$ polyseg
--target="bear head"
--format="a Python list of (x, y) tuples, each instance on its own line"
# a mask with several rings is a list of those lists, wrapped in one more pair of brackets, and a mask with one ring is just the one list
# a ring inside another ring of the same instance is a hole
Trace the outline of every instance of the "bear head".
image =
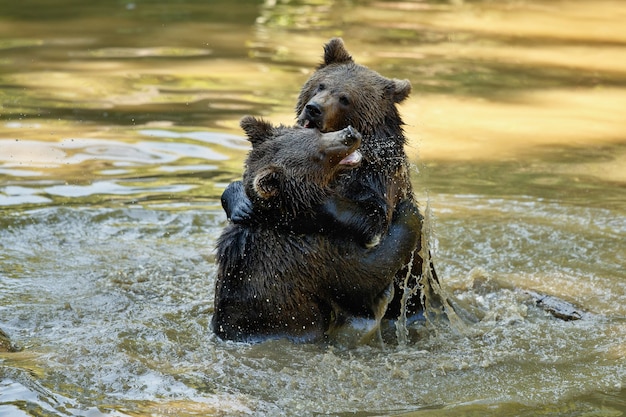
[(333, 38), (324, 47), (324, 61), (306, 82), (301, 90), (296, 108), (298, 124), (306, 128), (316, 128), (323, 132), (337, 131), (351, 125), (365, 137), (399, 137), (403, 143), (402, 121), (396, 106), (407, 98), (411, 91), (411, 83), (407, 80), (389, 79), (366, 67), (355, 63), (340, 38)]
[(312, 210), (315, 205), (319, 204), (328, 196), (330, 183), (343, 171), (358, 166), (361, 160), (361, 155), (358, 149), (361, 143), (361, 136), (351, 125), (339, 131), (323, 133), (316, 129), (307, 129), (300, 127), (275, 126), (263, 120), (248, 116), (243, 118), (240, 124), (252, 145), (246, 164), (243, 181), (246, 193), (255, 206), (267, 210), (276, 210), (284, 215), (286, 211), (293, 215)]

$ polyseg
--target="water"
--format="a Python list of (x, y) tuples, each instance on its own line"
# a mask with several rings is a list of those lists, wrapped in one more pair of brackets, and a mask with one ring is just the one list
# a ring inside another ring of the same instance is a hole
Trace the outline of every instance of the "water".
[[(0, 6), (0, 327), (21, 350), (0, 353), (0, 416), (388, 415), (435, 416), (617, 416), (626, 414), (626, 186), (626, 33), (622, 28), (626, 10), (620, 1), (387, 2), (337, 1), (86, 2), (29, 0)], [(215, 274), (213, 245), (226, 221), (218, 200), (226, 184), (240, 177), (247, 146), (237, 122), (246, 113), (290, 124), (299, 88), (319, 60), (325, 40), (342, 35), (355, 59), (390, 77), (410, 78), (414, 93), (401, 108), (410, 142), (407, 151), (417, 167), (413, 180), (423, 207), (430, 206), (434, 259), (444, 287), (451, 295), (460, 315), (458, 323), (413, 323), (405, 344), (389, 343), (384, 346), (294, 345), (284, 340), (246, 346), (217, 340), (209, 332)], [(529, 292), (547, 294), (569, 303), (585, 314), (580, 321), (559, 321), (535, 306)]]

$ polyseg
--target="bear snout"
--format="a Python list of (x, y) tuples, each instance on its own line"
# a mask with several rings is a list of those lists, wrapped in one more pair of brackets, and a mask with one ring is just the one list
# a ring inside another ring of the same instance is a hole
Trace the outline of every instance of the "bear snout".
[(342, 144), (348, 147), (351, 147), (361, 140), (361, 135), (350, 125), (344, 129), (343, 132), (343, 137)]
[(315, 102), (311, 101), (305, 106), (304, 115), (304, 127), (309, 128), (313, 128), (317, 127), (318, 129), (323, 116), (323, 110), (322, 106)]

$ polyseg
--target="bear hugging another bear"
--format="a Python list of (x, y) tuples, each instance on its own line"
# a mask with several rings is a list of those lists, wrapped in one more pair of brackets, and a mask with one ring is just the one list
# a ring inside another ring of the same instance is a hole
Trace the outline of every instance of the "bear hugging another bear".
[[(328, 307), (320, 314), (322, 325), (318, 327), (318, 333), (330, 324), (331, 316), (341, 310), (347, 310), (352, 314), (372, 317), (374, 313), (372, 309), (384, 294), (392, 294), (394, 298), (388, 303), (385, 318), (397, 319), (405, 307), (407, 316), (416, 314), (422, 310), (421, 295), (417, 290), (408, 300), (402, 297), (406, 294), (406, 277), (409, 276), (408, 287), (414, 289), (424, 288), (431, 302), (439, 303), (438, 296), (430, 290), (437, 277), (429, 260), (424, 269), (431, 282), (421, 280), (424, 261), (420, 258), (422, 218), (414, 201), (410, 179), (409, 165), (404, 149), (406, 141), (402, 127), (403, 123), (396, 105), (407, 99), (412, 87), (408, 80), (389, 79), (366, 67), (355, 63), (338, 37), (325, 44), (323, 61), (302, 87), (296, 107), (299, 128), (286, 135), (293, 140), (288, 147), (294, 152), (301, 151), (299, 142), (315, 132), (322, 133), (338, 132), (350, 126), (362, 135), (360, 150), (362, 157), (359, 165), (333, 173), (328, 184), (313, 183), (333, 191), (320, 200), (313, 201), (301, 195), (287, 197), (298, 199), (307, 214), (289, 220), (289, 233), (295, 233), (308, 239), (323, 237), (324, 245), (300, 260), (301, 264), (292, 267), (302, 271), (326, 269), (330, 266), (318, 264), (325, 251), (338, 250), (343, 262), (349, 259), (358, 264), (351, 267), (362, 268), (379, 252), (384, 254), (397, 244), (396, 253), (400, 253), (403, 242), (388, 238), (398, 232), (394, 227), (394, 215), (398, 218), (398, 211), (415, 213), (416, 222), (410, 242), (414, 240), (412, 261), (409, 266), (404, 266), (409, 260), (403, 258), (394, 271), (377, 275), (380, 285), (370, 288), (371, 292), (349, 295), (348, 309), (340, 300), (332, 300), (342, 307)], [(249, 179), (244, 176), (244, 183), (236, 182), (228, 187), (222, 197), (223, 206), (232, 222), (225, 233), (234, 227), (250, 230), (268, 222), (268, 207), (277, 204), (261, 199), (247, 183)], [(337, 294), (350, 292), (349, 287), (359, 287), (363, 278), (358, 275), (340, 277), (330, 274), (324, 284)], [(250, 137), (262, 131), (273, 131), (268, 127), (261, 129), (248, 120), (242, 125)], [(258, 260), (259, 265), (245, 265), (249, 272), (274, 258), (276, 254), (269, 252)], [(226, 338), (246, 339), (243, 328), (236, 338), (222, 332), (214, 326), (214, 332)], [(338, 280), (352, 280), (343, 292), (336, 287)], [(219, 271), (228, 253), (218, 248)], [(224, 291), (217, 291), (216, 296), (216, 315), (220, 314), (218, 309)], [(254, 333), (253, 326), (262, 327), (263, 317), (247, 328), (248, 334)], [(223, 276), (218, 272), (217, 288), (223, 287)], [(360, 308), (352, 308), (355, 300), (360, 296), (362, 300)], [(230, 242), (231, 246), (244, 245), (245, 241)], [(277, 283), (285, 280), (282, 276), (276, 278)], [(276, 273), (283, 275), (282, 268), (277, 268)], [(308, 308), (306, 301), (300, 309)], [(339, 242), (343, 248), (333, 247)], [(251, 154), (256, 152), (254, 142)], [(295, 337), (301, 334), (291, 332)]]
[(340, 174), (353, 170), (361, 160), (356, 150), (361, 141), (360, 135), (350, 127), (337, 132), (323, 133), (316, 129), (278, 126), (247, 116), (241, 123), (252, 145), (246, 164), (243, 183), (246, 193), (252, 199), (258, 221), (253, 224), (230, 223), (218, 240), (218, 271), (212, 329), (222, 339), (242, 341), (256, 341), (270, 338), (285, 337), (297, 341), (321, 340), (333, 325), (340, 325), (344, 316), (369, 316), (385, 309), (395, 272), (409, 261), (418, 239), (421, 221), (416, 209), (410, 202), (399, 204), (389, 228), (379, 244), (370, 249), (356, 242), (348, 232), (331, 234), (310, 230), (302, 234), (302, 229), (315, 222), (318, 206), (338, 196), (329, 186)]

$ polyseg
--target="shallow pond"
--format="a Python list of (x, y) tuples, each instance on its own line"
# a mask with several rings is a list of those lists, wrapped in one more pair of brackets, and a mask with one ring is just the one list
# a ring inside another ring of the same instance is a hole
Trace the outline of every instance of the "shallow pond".
[[(626, 414), (626, 34), (623, 28), (626, 10), (620, 1), (283, 1), (56, 1), (30, 0), (0, 3), (0, 328), (20, 350), (0, 353), (0, 415), (12, 416), (385, 415), (438, 416), (617, 416)], [(247, 146), (237, 121), (247, 113), (290, 124), (299, 88), (320, 59), (324, 41), (341, 35), (354, 58), (387, 76), (411, 79), (414, 93), (401, 108), (410, 142), (407, 150), (416, 168), (413, 179), (421, 205), (428, 212), (435, 261), (444, 287), (461, 313), (450, 321), (414, 322), (407, 343), (388, 342), (384, 347), (335, 343), (328, 345), (295, 345), (281, 340), (253, 345), (222, 342), (211, 335), (215, 241), (226, 221), (218, 200), (226, 184), (240, 177)], [(572, 304), (583, 317), (577, 321), (561, 321), (537, 307), (528, 293), (545, 294)]]

